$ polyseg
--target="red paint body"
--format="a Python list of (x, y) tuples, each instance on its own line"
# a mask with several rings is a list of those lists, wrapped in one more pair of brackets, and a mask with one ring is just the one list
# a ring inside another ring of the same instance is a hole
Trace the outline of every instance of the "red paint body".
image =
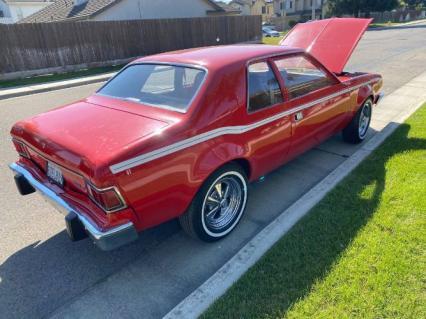
[[(290, 101), (252, 113), (247, 113), (247, 65), (252, 61), (262, 61), (288, 55), (305, 55), (319, 66), (317, 61), (302, 50), (262, 45), (236, 45), (186, 50), (161, 54), (140, 59), (133, 63), (156, 62), (181, 63), (202, 66), (208, 70), (207, 77), (187, 113), (180, 113), (94, 94), (85, 100), (44, 113), (14, 125), (11, 132), (13, 138), (26, 144), (30, 150), (31, 160), (23, 157), (19, 158), (19, 164), (25, 166), (37, 178), (61, 196), (76, 205), (103, 230), (131, 221), (139, 231), (162, 223), (183, 214), (207, 177), (224, 164), (236, 160), (246, 168), (249, 179), (253, 181), (342, 130), (350, 121), (362, 103), (369, 97), (376, 98), (382, 86), (380, 75), (362, 74), (337, 76), (333, 73), (326, 71), (335, 84)], [(270, 123), (241, 134), (223, 135), (115, 174), (111, 172), (110, 166), (178, 142), (219, 128), (251, 124), (299, 106), (356, 86), (360, 87), (303, 110), (304, 119), (296, 122), (293, 113)], [(99, 188), (117, 186), (129, 208), (107, 215), (88, 198), (85, 185), (88, 181)], [(48, 181), (45, 174), (47, 159), (60, 166), (65, 179), (65, 188), (61, 189)], [(286, 90), (282, 87), (283, 97)]]

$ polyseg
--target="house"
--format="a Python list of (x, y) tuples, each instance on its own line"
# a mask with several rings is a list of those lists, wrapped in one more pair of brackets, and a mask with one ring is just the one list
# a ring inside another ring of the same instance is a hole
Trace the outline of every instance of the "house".
[(0, 0), (0, 23), (6, 24), (18, 22), (20, 20), (35, 13), (36, 12), (41, 10), (47, 6), (53, 3), (54, 0)]
[(241, 11), (241, 14), (252, 15), (262, 15), (263, 21), (269, 21), (273, 18), (287, 16), (291, 19), (298, 21), (301, 20), (310, 20), (312, 17), (312, 7), (314, 7), (316, 17), (319, 17), (323, 15), (322, 9), (326, 0), (233, 0), (228, 4), (232, 7)]
[(232, 0), (228, 5), (238, 10), (244, 15), (261, 15), (263, 21), (267, 21), (275, 15), (275, 11), (276, 3), (280, 0)]
[(241, 11), (237, 8), (234, 7), (227, 3), (223, 1), (215, 1), (216, 3), (217, 4), (221, 6), (228, 14), (229, 15), (240, 15), (241, 13)]
[(236, 12), (230, 12), (212, 0), (107, 0), (57, 0), (56, 2), (48, 6), (42, 10), (22, 20), (23, 23), (47, 22), (74, 21), (108, 21), (129, 20), (152, 19), (181, 18), (199, 17), (234, 14)]
[(288, 0), (286, 1), (282, 1), (283, 5), (282, 6), (282, 14), (287, 16), (292, 17), (296, 20), (302, 20), (304, 21), (312, 19), (312, 13), (314, 8), (315, 18), (322, 17), (323, 13), (323, 8), (327, 0)]

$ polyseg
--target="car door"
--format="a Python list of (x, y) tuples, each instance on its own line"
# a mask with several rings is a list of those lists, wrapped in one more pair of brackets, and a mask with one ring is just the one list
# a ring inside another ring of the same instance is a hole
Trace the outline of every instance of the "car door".
[(270, 59), (262, 59), (248, 64), (247, 69), (247, 117), (246, 121), (251, 129), (249, 132), (250, 139), (246, 144), (253, 162), (256, 166), (254, 170), (261, 175), (281, 165), (290, 147), (291, 139), (292, 123), (290, 115), (284, 114), (288, 107), (282, 93), (282, 87)]
[(294, 156), (307, 150), (330, 136), (336, 132), (340, 125), (345, 119), (350, 108), (350, 100), (349, 93), (345, 94), (339, 94), (342, 85), (339, 80), (331, 74), (316, 61), (306, 54), (297, 54), (275, 58), (273, 62), (281, 77), (284, 87), (284, 96), (288, 101), (290, 110), (294, 110), (291, 117), (292, 125), (292, 140), (290, 150), (290, 154)]

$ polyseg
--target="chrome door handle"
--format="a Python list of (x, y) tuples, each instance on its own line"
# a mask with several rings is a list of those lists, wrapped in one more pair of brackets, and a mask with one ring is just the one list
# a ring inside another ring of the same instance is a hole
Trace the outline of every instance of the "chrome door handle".
[(295, 115), (295, 120), (298, 121), (302, 120), (303, 118), (304, 117), (302, 112), (297, 112)]

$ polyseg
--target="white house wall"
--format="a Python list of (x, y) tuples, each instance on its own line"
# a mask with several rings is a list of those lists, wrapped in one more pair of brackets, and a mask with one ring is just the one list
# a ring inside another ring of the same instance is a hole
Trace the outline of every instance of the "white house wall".
[(206, 11), (215, 9), (203, 0), (124, 0), (92, 18), (91, 20), (100, 21), (123, 20), (148, 19), (175, 18), (200, 17), (207, 15)]
[(1, 0), (0, 1), (0, 11), (2, 11), (4, 16), (5, 17), (0, 17), (0, 23), (11, 23), (14, 21), (11, 18), (9, 9), (7, 4)]

